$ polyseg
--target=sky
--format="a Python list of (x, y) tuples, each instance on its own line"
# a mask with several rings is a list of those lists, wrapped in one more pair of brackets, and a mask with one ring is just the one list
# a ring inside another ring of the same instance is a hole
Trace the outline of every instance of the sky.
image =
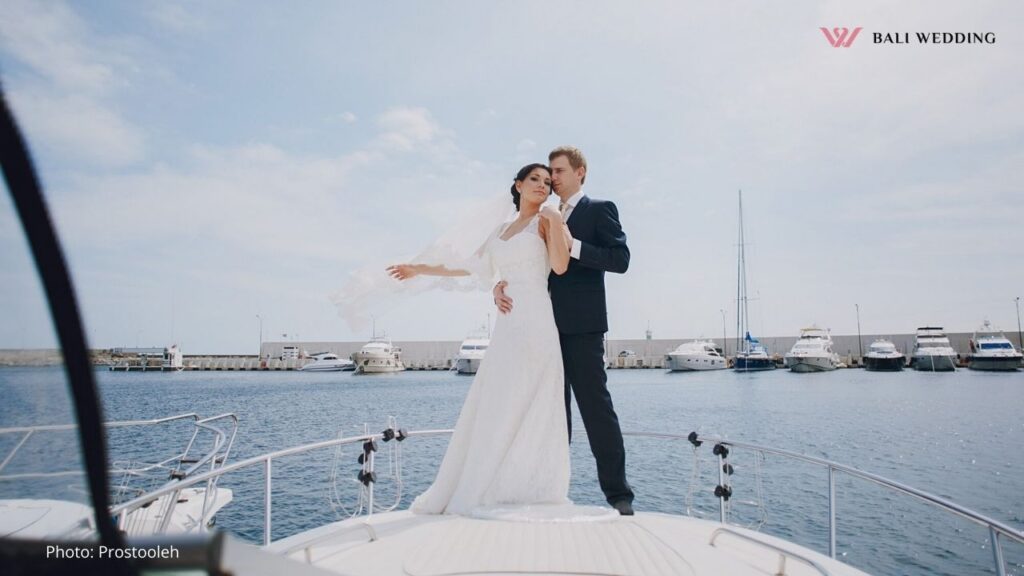
[[(856, 1), (730, 2), (661, 1), (389, 2), (88, 2), (6, 0), (0, 16), (0, 81), (32, 149), (73, 274), (92, 347), (181, 345), (185, 353), (254, 353), (262, 340), (365, 341), (370, 331), (349, 328), (328, 299), (356, 268), (409, 259), (480, 199), (508, 188), (517, 169), (562, 144), (578, 145), (589, 158), (586, 194), (616, 202), (633, 257), (626, 275), (607, 275), (610, 338), (684, 338), (722, 334), (723, 315), (733, 337), (736, 308), (737, 191), (743, 189), (752, 329), (758, 335), (787, 336), (812, 323), (842, 334), (863, 333), (907, 333), (926, 323), (969, 332), (986, 319), (1008, 332), (1017, 330), (1015, 298), (1022, 295), (1024, 124), (1024, 5), (1019, 2)], [(52, 327), (9, 195), (0, 200), (0, 348), (54, 347)], [(378, 330), (397, 340), (459, 340), (496, 315), (488, 292), (426, 294), (374, 313)], [(915, 32), (993, 32), (994, 44), (918, 44)], [(863, 27), (850, 47), (832, 48), (820, 27)], [(908, 33), (910, 44), (875, 44), (873, 33)]]

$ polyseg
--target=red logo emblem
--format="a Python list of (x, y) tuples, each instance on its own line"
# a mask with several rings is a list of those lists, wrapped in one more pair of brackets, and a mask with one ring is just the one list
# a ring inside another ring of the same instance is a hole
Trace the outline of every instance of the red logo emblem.
[(845, 27), (840, 28), (838, 27), (830, 29), (823, 27), (819, 28), (823, 33), (830, 44), (835, 48), (846, 48), (850, 46), (856, 38), (863, 27), (855, 27), (851, 33), (849, 29)]

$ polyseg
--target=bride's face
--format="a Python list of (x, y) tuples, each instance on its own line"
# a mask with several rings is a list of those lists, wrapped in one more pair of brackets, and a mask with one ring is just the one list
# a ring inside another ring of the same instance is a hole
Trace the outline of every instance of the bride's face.
[(545, 201), (551, 192), (551, 178), (549, 172), (541, 168), (534, 168), (527, 176), (524, 180), (516, 182), (517, 189), (521, 195), (520, 202), (535, 205), (540, 205)]

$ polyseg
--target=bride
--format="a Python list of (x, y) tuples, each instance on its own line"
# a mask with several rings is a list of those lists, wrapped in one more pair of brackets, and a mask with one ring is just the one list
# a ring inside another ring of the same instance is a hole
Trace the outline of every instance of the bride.
[[(558, 335), (547, 287), (549, 273), (564, 274), (570, 257), (567, 229), (559, 212), (551, 207), (540, 208), (551, 192), (551, 171), (543, 164), (529, 164), (518, 172), (511, 190), (518, 217), (494, 230), (474, 255), (477, 273), (485, 278), (496, 272), (504, 285), (506, 294), (515, 300), (515, 312), (499, 315), (488, 351), (472, 383), (434, 483), (412, 503), (411, 511), (424, 514), (469, 514), (476, 510), (512, 505), (570, 504), (567, 497), (570, 473), (562, 361)], [(442, 264), (416, 263), (393, 265), (386, 270), (394, 278), (402, 282), (416, 276), (469, 276), (471, 266), (461, 268)]]

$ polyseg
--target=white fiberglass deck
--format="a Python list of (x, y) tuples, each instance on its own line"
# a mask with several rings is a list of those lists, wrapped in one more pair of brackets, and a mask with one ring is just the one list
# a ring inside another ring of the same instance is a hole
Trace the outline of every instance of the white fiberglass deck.
[[(328, 525), (273, 543), (267, 549), (334, 573), (356, 576), (426, 576), (492, 574), (627, 575), (661, 576), (813, 574), (860, 575), (864, 573), (821, 554), (763, 534), (690, 517), (644, 512), (631, 517), (607, 514), (562, 520), (543, 514), (516, 520), (485, 519), (454, 516), (425, 516), (403, 511), (356, 518)], [(780, 569), (781, 555), (777, 548), (786, 552), (784, 571)]]

